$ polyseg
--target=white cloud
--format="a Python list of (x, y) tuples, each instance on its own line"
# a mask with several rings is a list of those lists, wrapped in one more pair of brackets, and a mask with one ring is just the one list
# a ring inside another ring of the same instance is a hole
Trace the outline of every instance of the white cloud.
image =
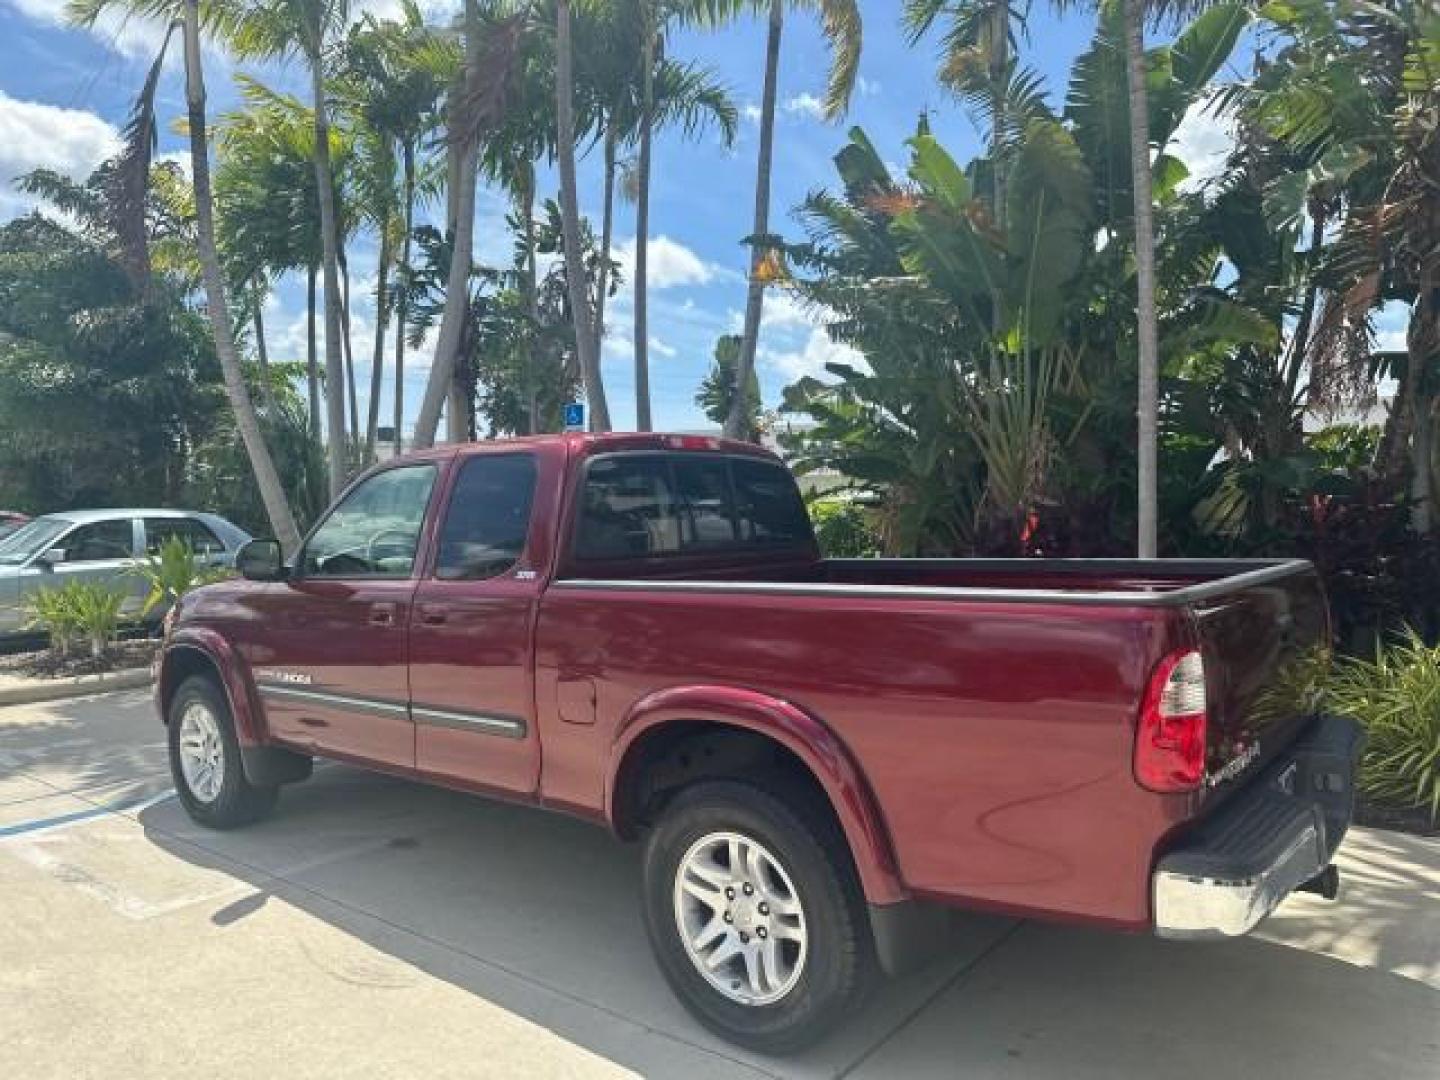
[(742, 117), (748, 122), (758, 125), (764, 112), (760, 106), (752, 102), (745, 103), (741, 110)]
[[(165, 20), (128, 15), (117, 11), (106, 11), (96, 22), (89, 32), (116, 52), (131, 58), (153, 59), (165, 35)], [(66, 0), (0, 0), (29, 18), (52, 26), (67, 27), (71, 25), (66, 18)], [(178, 37), (172, 45), (178, 57)]]
[(659, 338), (652, 335), (649, 339), (649, 346), (651, 351), (660, 356), (668, 359), (673, 358), (678, 355), (678, 350), (674, 347), (669, 345)]
[(856, 86), (858, 93), (863, 97), (870, 97), (877, 96), (881, 93), (882, 87), (881, 83), (877, 81), (867, 79), (863, 76), (858, 76)]
[(19, 176), (38, 168), (49, 168), (77, 180), (84, 180), (96, 166), (120, 148), (120, 137), (113, 126), (93, 113), (13, 98), (0, 91), (0, 211), (20, 211), (32, 205), (31, 200), (15, 191), (14, 182)]
[[(707, 262), (685, 245), (662, 234), (651, 238), (648, 245), (648, 284), (651, 291), (687, 286), (704, 285), (730, 273), (723, 268)], [(614, 248), (614, 256), (621, 266), (627, 292), (634, 279), (636, 238), (630, 237), (617, 243)]]
[(814, 327), (800, 348), (791, 350), (760, 349), (760, 359), (792, 381), (807, 376), (829, 381), (833, 379), (825, 365), (832, 363), (845, 363), (864, 371), (869, 371), (862, 353), (848, 345), (833, 341), (825, 330)]
[[(767, 292), (762, 309), (761, 331), (790, 332), (815, 328), (823, 328), (829, 312), (810, 308), (789, 292), (772, 290)], [(728, 313), (728, 328), (731, 333), (742, 333), (744, 325), (744, 313), (742, 309), (731, 308)]]
[(822, 100), (806, 91), (786, 100), (782, 107), (787, 114), (804, 116), (818, 120), (825, 120), (825, 108)]
[(1189, 108), (1176, 130), (1166, 151), (1183, 161), (1190, 173), (1181, 190), (1194, 190), (1222, 173), (1227, 158), (1236, 142), (1230, 121), (1216, 116), (1207, 99), (1197, 102)]

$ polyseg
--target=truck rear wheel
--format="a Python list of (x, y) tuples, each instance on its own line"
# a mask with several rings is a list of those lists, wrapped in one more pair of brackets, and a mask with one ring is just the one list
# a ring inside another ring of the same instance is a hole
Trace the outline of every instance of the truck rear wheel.
[(168, 736), (169, 758), (177, 795), (190, 817), (199, 823), (219, 830), (259, 821), (273, 809), (278, 797), (278, 787), (252, 785), (245, 777), (231, 713), (225, 695), (210, 678), (194, 675), (183, 682), (171, 700), (168, 713)]
[(819, 1039), (859, 1002), (872, 977), (873, 955), (859, 887), (839, 831), (804, 802), (783, 800), (766, 789), (735, 781), (715, 780), (695, 784), (676, 795), (647, 839), (644, 863), (644, 896), (647, 930), (663, 974), (681, 1001), (701, 1023), (728, 1040), (752, 1049), (776, 1053), (793, 1052)]

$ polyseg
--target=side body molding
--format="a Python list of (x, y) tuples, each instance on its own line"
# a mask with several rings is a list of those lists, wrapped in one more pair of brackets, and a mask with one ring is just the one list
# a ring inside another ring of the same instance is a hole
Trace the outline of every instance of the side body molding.
[(815, 776), (826, 793), (842, 827), (869, 903), (890, 905), (907, 899), (909, 894), (900, 880), (889, 839), (875, 799), (850, 753), (825, 724), (791, 702), (751, 690), (717, 685), (697, 685), (659, 690), (637, 701), (622, 720), (612, 747), (605, 788), (605, 816), (613, 827), (617, 822), (615, 799), (616, 781), (630, 749), (649, 731), (673, 722), (702, 721), (746, 729), (771, 738), (795, 754)]

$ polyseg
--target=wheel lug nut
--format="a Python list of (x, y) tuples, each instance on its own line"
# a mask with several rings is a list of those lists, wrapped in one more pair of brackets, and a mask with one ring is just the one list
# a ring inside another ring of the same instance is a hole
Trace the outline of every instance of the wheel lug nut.
[(735, 899), (735, 890), (731, 887), (726, 887), (725, 891), (725, 895), (727, 899)]
[(743, 886), (743, 890), (746, 896), (753, 894), (754, 889), (752, 885), (748, 883)]
[(733, 920), (732, 912), (726, 911), (723, 915), (723, 920), (727, 923), (731, 923)]
[(758, 911), (761, 916), (769, 916), (769, 908), (767, 903), (761, 902), (758, 906)]
[(749, 933), (741, 932), (739, 936), (742, 943), (749, 943)]
[(756, 929), (757, 936), (761, 939), (765, 939), (767, 936), (767, 931), (765, 927), (760, 927)]

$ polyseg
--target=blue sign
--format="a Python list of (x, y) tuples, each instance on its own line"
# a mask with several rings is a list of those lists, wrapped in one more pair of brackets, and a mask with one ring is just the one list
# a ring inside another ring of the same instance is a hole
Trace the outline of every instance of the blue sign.
[(569, 403), (564, 406), (563, 415), (565, 431), (585, 431), (585, 407), (583, 403)]

